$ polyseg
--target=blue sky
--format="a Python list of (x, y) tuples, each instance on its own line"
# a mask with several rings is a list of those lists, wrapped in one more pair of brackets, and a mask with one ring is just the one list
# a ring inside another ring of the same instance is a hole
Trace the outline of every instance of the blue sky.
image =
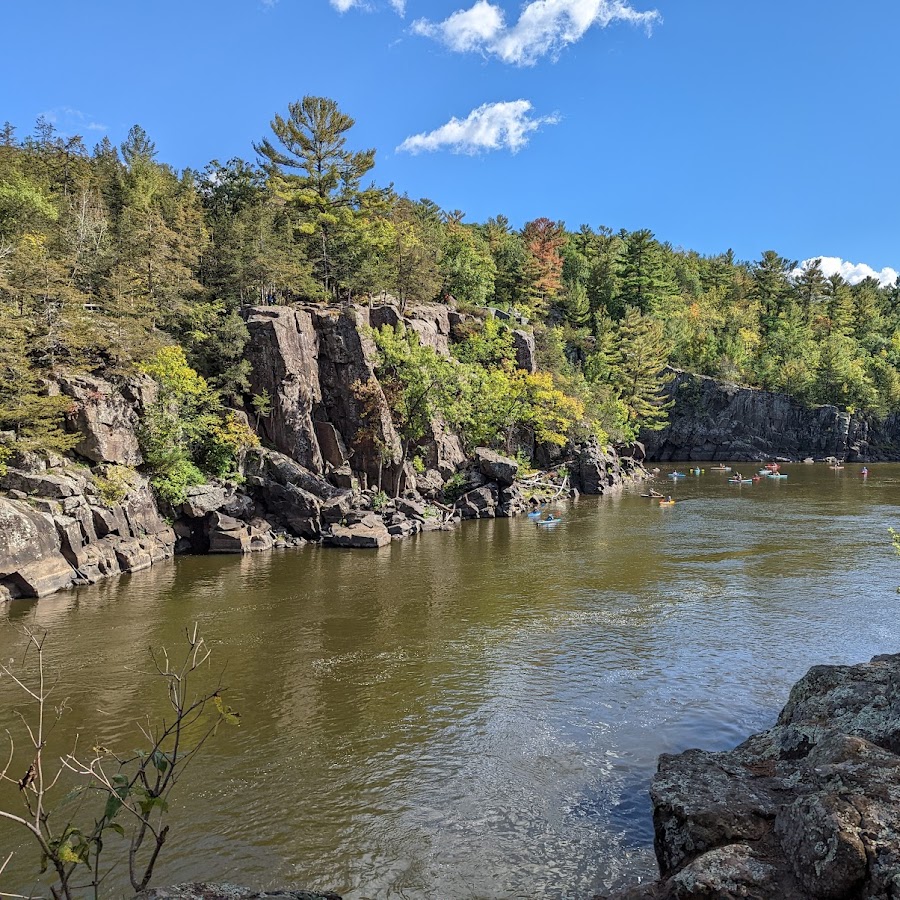
[(137, 121), (157, 143), (160, 158), (178, 167), (201, 167), (212, 158), (254, 157), (251, 144), (266, 134), (271, 117), (305, 94), (328, 95), (357, 120), (349, 142), (378, 150), (375, 178), (415, 198), (428, 197), (476, 222), (502, 212), (516, 225), (541, 215), (578, 225), (650, 228), (663, 240), (707, 254), (733, 248), (740, 259), (754, 259), (769, 247), (795, 260), (820, 256), (900, 270), (900, 218), (897, 214), (900, 75), (895, 61), (900, 5), (894, 0), (755, 0), (262, 0), (158, 0), (152, 4), (98, 0), (8, 0), (4, 5), (5, 51), (0, 61), (0, 115), (27, 133), (40, 113), (52, 117), (64, 133), (83, 133), (89, 145), (106, 133), (117, 144)]

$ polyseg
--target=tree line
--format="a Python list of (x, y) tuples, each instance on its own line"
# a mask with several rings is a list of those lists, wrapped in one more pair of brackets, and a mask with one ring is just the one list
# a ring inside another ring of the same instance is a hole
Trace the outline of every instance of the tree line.
[[(868, 279), (852, 286), (838, 275), (826, 277), (816, 261), (795, 275), (796, 263), (769, 249), (757, 261), (738, 261), (730, 251), (708, 257), (661, 242), (649, 231), (583, 226), (574, 231), (547, 217), (515, 227), (501, 214), (482, 223), (466, 223), (465, 214), (367, 182), (376, 151), (349, 147), (353, 120), (328, 98), (304, 97), (272, 120), (270, 133), (253, 145), (256, 159), (213, 160), (202, 169), (178, 171), (161, 161), (150, 135), (135, 125), (119, 147), (105, 138), (90, 151), (80, 136), (63, 136), (44, 119), (22, 140), (8, 122), (0, 133), (0, 430), (36, 444), (64, 445), (59, 419), (64, 401), (46, 395), (46, 378), (60, 366), (115, 379), (154, 362), (166, 346), (179, 345), (187, 366), (200, 375), (220, 405), (250, 404), (242, 306), (268, 303), (361, 301), (388, 294), (402, 304), (449, 302), (483, 320), (485, 307), (514, 311), (530, 321), (537, 339), (539, 364), (568, 419), (614, 440), (632, 440), (641, 427), (660, 427), (667, 413), (661, 398), (665, 365), (788, 393), (803, 401), (885, 412), (900, 406), (900, 288)], [(458, 420), (475, 422), (474, 410), (491, 389), (490, 373), (505, 373), (507, 393), (515, 393), (508, 355), (484, 359), (468, 344), (459, 363), (485, 369), (483, 384), (467, 393), (473, 404)], [(532, 400), (524, 419), (541, 419)], [(384, 359), (400, 352), (382, 341)]]

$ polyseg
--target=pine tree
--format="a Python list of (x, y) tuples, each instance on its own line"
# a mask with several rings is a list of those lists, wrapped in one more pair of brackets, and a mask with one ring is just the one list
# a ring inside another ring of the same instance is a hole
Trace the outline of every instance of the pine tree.
[(662, 325), (651, 317), (643, 315), (636, 307), (629, 307), (617, 330), (617, 343), (614, 376), (619, 388), (619, 398), (627, 410), (629, 423), (636, 433), (639, 429), (659, 430), (665, 426), (671, 402), (666, 402), (664, 389), (673, 376), (665, 372), (670, 350), (664, 338)]
[(641, 313), (656, 313), (662, 310), (668, 300), (676, 291), (664, 264), (661, 248), (651, 231), (645, 229), (629, 233), (623, 231), (620, 235), (624, 243), (619, 263), (619, 300), (622, 305), (634, 307)]
[(375, 150), (351, 151), (346, 149), (347, 134), (355, 120), (340, 111), (334, 100), (306, 95), (302, 100), (289, 104), (287, 118), (278, 115), (270, 122), (276, 144), (267, 137), (253, 147), (262, 159), (273, 190), (296, 210), (300, 230), (314, 239), (317, 246), (316, 272), (327, 295), (335, 295), (338, 287), (333, 274), (332, 245), (338, 232), (353, 227), (355, 216), (364, 209), (384, 201), (386, 193), (373, 187), (361, 188), (361, 180), (374, 166)]
[(828, 281), (821, 268), (821, 257), (807, 263), (795, 280), (795, 288), (806, 323), (811, 324), (814, 320), (818, 308), (827, 295)]

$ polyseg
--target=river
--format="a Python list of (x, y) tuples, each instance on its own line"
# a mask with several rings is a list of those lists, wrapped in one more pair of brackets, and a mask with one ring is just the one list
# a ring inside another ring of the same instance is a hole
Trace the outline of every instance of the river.
[[(892, 554), (887, 527), (900, 524), (900, 465), (873, 465), (867, 480), (858, 467), (785, 466), (789, 478), (736, 487), (704, 463), (703, 475), (656, 483), (683, 501), (667, 509), (638, 495), (643, 488), (560, 506), (562, 524), (541, 529), (527, 518), (467, 523), (452, 532), (427, 534), (372, 552), (311, 548), (245, 557), (188, 557), (95, 586), (9, 606), (10, 623), (0, 623), (0, 659), (14, 657), (20, 644), (14, 625), (24, 621), (49, 630), (49, 651), (71, 709), (51, 739), (66, 750), (79, 724), (87, 746), (136, 747), (134, 720), (154, 704), (144, 676), (148, 646), (176, 649), (185, 626), (198, 621), (243, 724), (221, 730), (178, 787), (170, 837), (154, 883), (201, 879), (336, 890), (348, 900), (499, 900), (542, 897), (582, 900), (632, 877), (653, 878), (652, 826), (647, 790), (658, 754), (693, 747), (726, 748), (773, 722), (791, 684), (815, 663), (849, 663), (900, 650), (900, 562)], [(0, 852), (19, 849), (0, 881), (0, 890), (25, 892), (38, 857), (6, 824), (0, 824)], [(23, 706), (8, 681), (0, 681), (0, 728), (14, 727), (13, 706)], [(18, 792), (5, 785), (0, 800), (9, 809)]]

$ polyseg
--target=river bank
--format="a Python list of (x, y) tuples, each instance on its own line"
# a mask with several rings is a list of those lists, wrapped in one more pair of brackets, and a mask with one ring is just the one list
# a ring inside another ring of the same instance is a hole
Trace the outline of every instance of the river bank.
[[(117, 385), (92, 375), (59, 373), (49, 390), (70, 400), (65, 427), (78, 439), (69, 458), (47, 453), (17, 452), (0, 481), (0, 600), (45, 596), (68, 586), (90, 584), (116, 575), (141, 571), (181, 553), (253, 553), (317, 543), (350, 549), (376, 549), (398, 539), (429, 531), (453, 528), (463, 520), (515, 516), (551, 498), (576, 493), (599, 494), (644, 476), (640, 463), (590, 439), (563, 447), (540, 443), (533, 429), (518, 428), (509, 443), (516, 460), (482, 447), (464, 449), (464, 441), (435, 415), (416, 440), (400, 435), (377, 373), (373, 329), (388, 325), (415, 333), (421, 345), (448, 359), (453, 338), (476, 326), (473, 317), (437, 304), (401, 309), (393, 305), (328, 307), (314, 305), (249, 307), (243, 312), (249, 332), (250, 396), (269, 398), (265, 414), (232, 409), (233, 420), (261, 446), (242, 452), (232, 480), (189, 485), (177, 499), (161, 500), (143, 466), (142, 429), (158, 398), (159, 386), (147, 374), (133, 374)], [(536, 372), (534, 335), (510, 322), (505, 331), (520, 371)], [(544, 471), (520, 476), (520, 459), (536, 462)]]
[[(420, 492), (411, 488), (394, 498), (375, 488), (360, 489), (356, 482), (344, 489), (273, 450), (253, 450), (243, 459), (243, 483), (213, 483), (189, 488), (183, 505), (161, 506), (146, 477), (133, 470), (79, 467), (63, 459), (30, 454), (1, 476), (0, 480), (0, 600), (44, 596), (71, 586), (86, 585), (121, 574), (138, 572), (182, 553), (242, 554), (301, 547), (309, 542), (350, 549), (377, 549), (397, 540), (430, 531), (449, 530), (466, 520), (517, 516), (557, 498), (569, 498), (583, 490), (597, 495), (646, 476), (639, 463), (593, 445), (582, 449), (571, 472), (564, 466), (518, 478), (519, 463), (482, 447), (452, 475), (452, 493), (440, 479)], [(109, 493), (110, 474), (119, 478), (116, 496)]]
[(667, 397), (673, 404), (666, 427), (659, 431), (642, 433), (641, 440), (645, 445), (648, 459), (656, 461), (800, 461), (806, 458), (821, 459), (832, 457), (842, 460), (863, 462), (900, 460), (900, 413), (879, 417), (864, 411), (849, 412), (833, 406), (807, 406), (784, 394), (741, 386), (674, 369), (674, 377), (667, 387)]

